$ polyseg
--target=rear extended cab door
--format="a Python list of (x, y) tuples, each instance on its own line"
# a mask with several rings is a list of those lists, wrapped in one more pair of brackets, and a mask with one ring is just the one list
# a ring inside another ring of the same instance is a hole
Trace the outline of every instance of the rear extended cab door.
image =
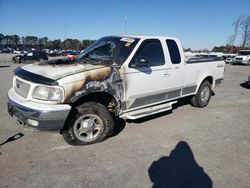
[(177, 97), (181, 96), (181, 92), (182, 88), (186, 86), (185, 79), (185, 58), (184, 56), (182, 47), (178, 39), (172, 38), (167, 38), (165, 41), (166, 48), (168, 53), (166, 60), (167, 62), (170, 66), (170, 86), (171, 90), (176, 92), (176, 97)]

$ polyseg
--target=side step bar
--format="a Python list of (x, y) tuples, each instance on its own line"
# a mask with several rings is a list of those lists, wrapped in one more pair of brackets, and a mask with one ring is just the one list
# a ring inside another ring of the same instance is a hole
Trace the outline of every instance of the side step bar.
[(171, 101), (173, 102), (166, 103), (159, 105), (157, 105), (141, 109), (138, 110), (125, 113), (120, 116), (121, 118), (126, 119), (134, 120), (137, 119), (147, 116), (155, 114), (162, 112), (167, 111), (172, 109), (172, 105), (178, 102), (176, 101)]

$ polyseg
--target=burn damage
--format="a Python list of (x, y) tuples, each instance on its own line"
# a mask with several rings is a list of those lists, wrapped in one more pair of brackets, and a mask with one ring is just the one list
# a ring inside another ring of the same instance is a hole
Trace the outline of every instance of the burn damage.
[(123, 96), (123, 82), (120, 76), (118, 69), (114, 66), (109, 66), (102, 69), (100, 69), (93, 71), (88, 71), (84, 73), (85, 80), (80, 85), (82, 85), (80, 89), (79, 87), (79, 83), (75, 83), (75, 87), (74, 85), (72, 85), (72, 89), (68, 96), (67, 102), (72, 104), (83, 98), (88, 95), (93, 95), (96, 93), (105, 93), (111, 95), (115, 100), (110, 101), (110, 102), (107, 107), (108, 107), (114, 111), (114, 112), (118, 113), (121, 108), (121, 103)]
[[(115, 65), (110, 65), (110, 63), (103, 60), (94, 61), (88, 58), (81, 60), (75, 60), (65, 59), (46, 61), (31, 65), (26, 66), (25, 69), (26, 72), (30, 72), (32, 71), (47, 78), (45, 85), (49, 85), (48, 80), (54, 81), (58, 85), (64, 88), (64, 99), (63, 103), (69, 104), (73, 106), (76, 106), (83, 103), (88, 101), (92, 101), (99, 102), (107, 107), (111, 111), (115, 113), (119, 113), (121, 108), (121, 102), (123, 99), (124, 88), (123, 84), (123, 78), (121, 78), (120, 67)], [(46, 79), (39, 79), (43, 81)]]

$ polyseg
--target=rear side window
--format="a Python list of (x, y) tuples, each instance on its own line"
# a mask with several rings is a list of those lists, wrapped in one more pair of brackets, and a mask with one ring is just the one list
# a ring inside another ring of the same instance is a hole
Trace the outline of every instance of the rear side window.
[(139, 57), (143, 57), (147, 59), (149, 63), (149, 66), (157, 66), (164, 65), (165, 62), (164, 57), (162, 46), (159, 40), (155, 40), (153, 39), (151, 40), (145, 40), (142, 44), (137, 55), (138, 59)]
[(175, 41), (170, 39), (166, 40), (167, 45), (169, 50), (171, 62), (174, 64), (179, 64), (181, 61), (180, 53), (177, 45)]

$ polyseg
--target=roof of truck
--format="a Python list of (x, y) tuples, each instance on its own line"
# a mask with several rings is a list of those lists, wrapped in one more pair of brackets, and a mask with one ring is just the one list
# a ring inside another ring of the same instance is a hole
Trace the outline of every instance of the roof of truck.
[(154, 35), (150, 35), (136, 34), (130, 35), (132, 34), (127, 34), (129, 35), (122, 35), (122, 37), (126, 37), (137, 38), (143, 39), (150, 38), (156, 38), (161, 39), (159, 38), (167, 39), (165, 38), (172, 39), (177, 39), (175, 37), (167, 36)]

